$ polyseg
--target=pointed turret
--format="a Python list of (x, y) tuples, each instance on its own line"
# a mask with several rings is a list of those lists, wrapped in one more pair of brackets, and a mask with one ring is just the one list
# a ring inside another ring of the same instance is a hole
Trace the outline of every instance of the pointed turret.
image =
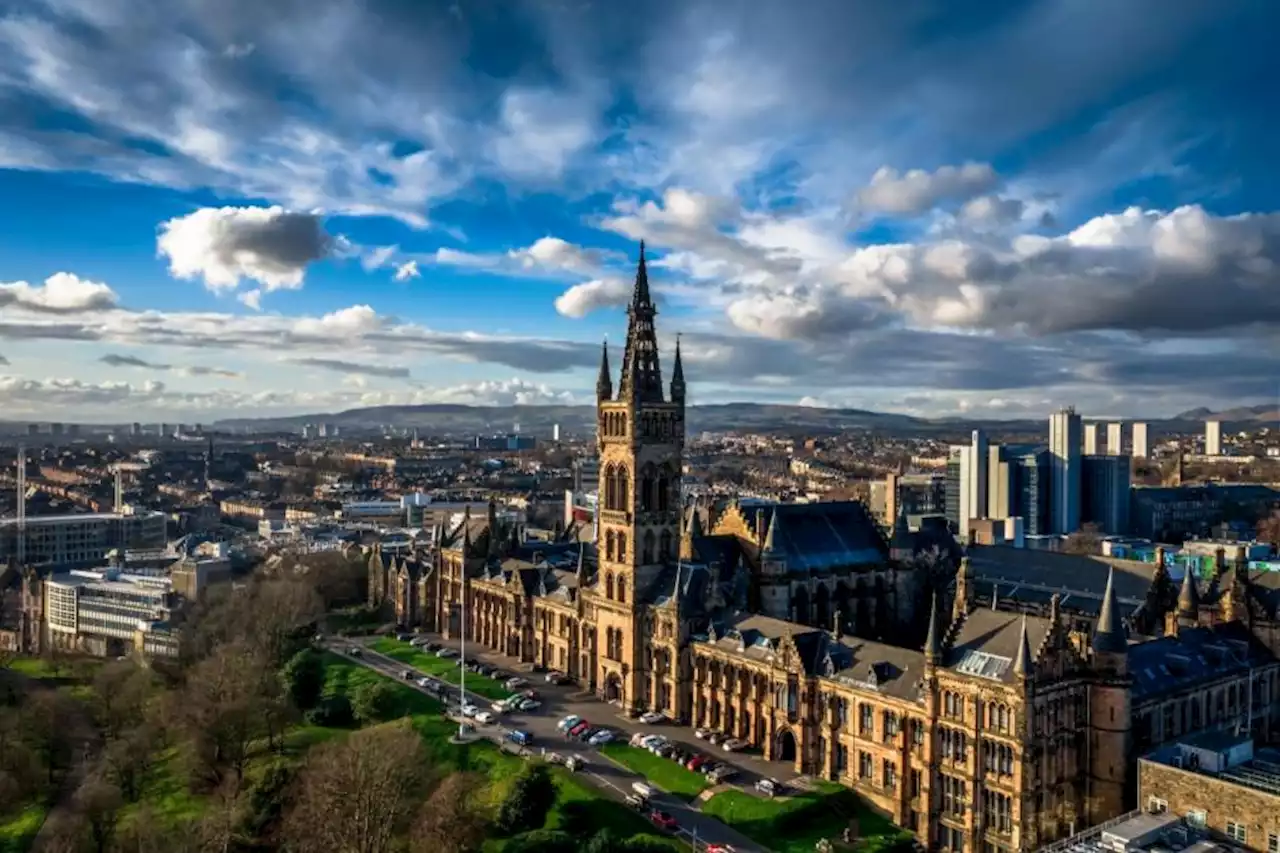
[(931, 664), (940, 660), (942, 653), (942, 636), (943, 630), (939, 624), (939, 604), (938, 595), (935, 589), (932, 596), (927, 635), (923, 646), (926, 662)]
[(1178, 613), (1180, 617), (1194, 618), (1198, 614), (1199, 604), (1198, 590), (1193, 571), (1189, 566), (1185, 568), (1181, 587), (1178, 598)]
[(700, 513), (696, 504), (690, 507), (690, 517), (687, 527), (690, 537), (700, 537), (704, 535)]
[(619, 388), (619, 399), (641, 402), (664, 402), (654, 319), (657, 313), (650, 296), (643, 242), (642, 242), (631, 304), (628, 309), (629, 321)]
[(608, 354), (608, 344), (606, 339), (602, 345), (602, 354), (601, 361), (597, 383), (597, 395), (598, 401), (606, 401), (611, 399), (613, 395), (613, 389)]
[(670, 385), (670, 394), (672, 402), (681, 404), (685, 403), (686, 389), (683, 368), (679, 334), (677, 334), (672, 378)]
[(585, 543), (580, 543), (576, 572), (576, 576), (579, 590), (585, 588), (588, 578), (585, 560)]
[(762, 546), (762, 553), (767, 556), (777, 554), (781, 544), (778, 530), (780, 523), (779, 519), (780, 513), (776, 507), (772, 514)]
[(1123, 627), (1117, 612), (1113, 583), (1114, 579), (1114, 569), (1109, 569), (1108, 577), (1093, 637), (1093, 648), (1095, 652), (1120, 654), (1125, 652), (1127, 646)]
[(1028, 637), (1028, 624), (1026, 615), (1024, 614), (1021, 621), (1020, 636), (1017, 654), (1013, 664), (1013, 672), (1026, 679), (1033, 674), (1033, 660)]
[(914, 555), (914, 539), (910, 531), (905, 505), (900, 502), (898, 512), (894, 524), (889, 544), (890, 556), (892, 560), (901, 562), (909, 560)]
[(499, 558), (501, 550), (497, 520), (496, 502), (491, 499), (488, 504), (487, 514), (488, 534), (488, 546), (487, 557), (491, 560), (495, 560)]

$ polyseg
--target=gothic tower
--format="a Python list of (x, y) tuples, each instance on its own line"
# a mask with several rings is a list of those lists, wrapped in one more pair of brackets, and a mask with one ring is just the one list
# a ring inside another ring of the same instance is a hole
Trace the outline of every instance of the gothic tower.
[(648, 681), (637, 671), (643, 664), (642, 609), (648, 592), (678, 554), (681, 535), (681, 505), (680, 484), (685, 425), (685, 385), (678, 343), (669, 396), (664, 393), (654, 321), (656, 311), (651, 298), (642, 242), (632, 299), (628, 309), (629, 326), (615, 395), (605, 347), (597, 387), (601, 495), (598, 527), (599, 571), (596, 582), (600, 662), (597, 682), (609, 700), (618, 700), (629, 709), (647, 704), (647, 699), (636, 690)]

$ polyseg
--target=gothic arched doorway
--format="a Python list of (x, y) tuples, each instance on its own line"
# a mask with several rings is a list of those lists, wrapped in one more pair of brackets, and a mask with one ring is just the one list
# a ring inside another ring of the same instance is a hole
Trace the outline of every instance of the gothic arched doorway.
[(795, 738), (790, 729), (783, 729), (777, 736), (777, 741), (774, 759), (782, 761), (794, 761), (796, 757), (797, 749)]
[(606, 677), (605, 688), (605, 698), (607, 702), (621, 702), (623, 697), (622, 683), (620, 677), (615, 673), (611, 673)]

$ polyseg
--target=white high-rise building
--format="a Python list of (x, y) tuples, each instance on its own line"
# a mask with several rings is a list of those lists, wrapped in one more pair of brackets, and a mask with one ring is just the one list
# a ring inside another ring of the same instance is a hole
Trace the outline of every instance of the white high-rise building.
[(1073, 407), (1067, 407), (1051, 415), (1049, 449), (1051, 459), (1050, 478), (1050, 528), (1052, 533), (1069, 534), (1079, 529), (1081, 514), (1081, 446), (1082, 420)]
[(1108, 423), (1107, 432), (1106, 453), (1111, 456), (1122, 455), (1123, 449), (1123, 424), (1119, 422)]
[(970, 521), (985, 518), (988, 506), (989, 447), (985, 434), (979, 430), (973, 430), (970, 444), (959, 447), (960, 508), (959, 513), (960, 535), (962, 540), (968, 541)]
[(1221, 455), (1221, 422), (1216, 420), (1210, 420), (1205, 422), (1205, 454), (1209, 456), (1217, 456)]
[(1147, 458), (1149, 453), (1148, 434), (1148, 425), (1144, 422), (1136, 422), (1131, 425), (1131, 456), (1135, 458)]
[(1097, 455), (1099, 452), (1099, 424), (1095, 423), (1089, 423), (1083, 425), (1084, 435), (1084, 442), (1083, 451), (1085, 455)]

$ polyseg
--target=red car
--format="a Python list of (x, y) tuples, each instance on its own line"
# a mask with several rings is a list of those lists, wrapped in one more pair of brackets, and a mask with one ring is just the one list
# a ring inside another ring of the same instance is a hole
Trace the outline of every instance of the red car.
[(587, 720), (582, 720), (570, 729), (568, 733), (571, 736), (576, 737), (586, 730), (590, 728), (591, 724)]
[(686, 765), (686, 768), (691, 771), (697, 771), (710, 760), (707, 757), (702, 755), (698, 755), (690, 759)]
[(668, 831), (675, 831), (678, 827), (677, 821), (668, 813), (657, 809), (650, 813), (649, 819), (655, 827)]

